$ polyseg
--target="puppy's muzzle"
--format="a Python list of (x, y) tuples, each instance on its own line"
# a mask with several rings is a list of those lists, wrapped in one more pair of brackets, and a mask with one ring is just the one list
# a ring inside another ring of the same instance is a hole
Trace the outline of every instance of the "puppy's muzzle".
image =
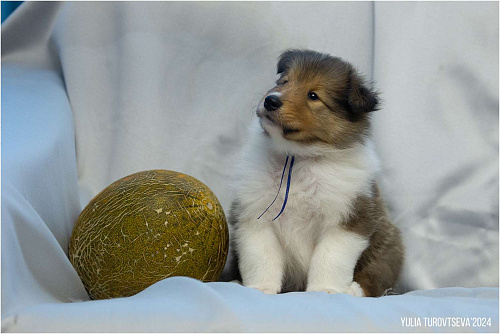
[(274, 95), (270, 95), (266, 97), (264, 101), (264, 107), (266, 110), (271, 112), (276, 110), (282, 106), (284, 104), (283, 103), (278, 96)]

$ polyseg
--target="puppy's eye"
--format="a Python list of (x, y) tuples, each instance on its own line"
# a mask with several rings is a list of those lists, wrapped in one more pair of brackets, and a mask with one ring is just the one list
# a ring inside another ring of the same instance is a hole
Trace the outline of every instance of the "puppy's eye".
[(279, 85), (283, 85), (289, 82), (287, 81), (289, 80), (285, 80), (281, 81), (278, 81), (277, 84)]
[(309, 99), (314, 101), (319, 99), (318, 95), (314, 92), (310, 92), (309, 91), (308, 96)]

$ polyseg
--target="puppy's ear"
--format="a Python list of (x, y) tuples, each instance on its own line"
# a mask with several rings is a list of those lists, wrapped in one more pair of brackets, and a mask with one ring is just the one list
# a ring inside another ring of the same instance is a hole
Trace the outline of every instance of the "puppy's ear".
[(300, 51), (298, 50), (293, 49), (289, 49), (282, 53), (279, 58), (277, 66), (277, 74), (279, 74), (283, 73), (287, 71), (293, 59), (298, 55)]
[(349, 111), (353, 114), (354, 118), (359, 118), (363, 113), (377, 110), (377, 108), (379, 101), (378, 97), (378, 93), (374, 91), (367, 87), (363, 79), (358, 75), (354, 69), (351, 69), (349, 75), (349, 82), (347, 94), (347, 103), (349, 106)]

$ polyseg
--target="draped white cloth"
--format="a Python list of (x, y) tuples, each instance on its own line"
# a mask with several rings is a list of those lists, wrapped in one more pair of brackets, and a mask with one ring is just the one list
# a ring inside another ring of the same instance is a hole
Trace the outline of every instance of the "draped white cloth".
[[(327, 2), (25, 2), (2, 24), (2, 331), (421, 331), (427, 329), (402, 327), (400, 317), (489, 316), (493, 326), (481, 330), (498, 331), (498, 114), (498, 3)], [(232, 283), (202, 283), (186, 278), (170, 278), (156, 284), (134, 297), (104, 301), (89, 301), (83, 285), (67, 258), (68, 241), (77, 215), (93, 196), (117, 179), (141, 170), (168, 169), (190, 174), (210, 186), (228, 214), (235, 162), (246, 135), (246, 128), (263, 93), (274, 84), (276, 59), (285, 48), (309, 48), (339, 56), (353, 63), (381, 91), (382, 109), (373, 114), (373, 135), (382, 164), (380, 184), (395, 223), (402, 229), (407, 251), (407, 259), (398, 291), (430, 290), (372, 299), (317, 293), (294, 293), (269, 297)], [(448, 327), (441, 330), (464, 330)]]

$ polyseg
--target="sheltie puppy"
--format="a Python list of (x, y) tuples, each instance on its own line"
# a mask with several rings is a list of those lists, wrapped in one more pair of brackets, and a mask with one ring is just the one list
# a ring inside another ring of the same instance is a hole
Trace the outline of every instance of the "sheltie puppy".
[(278, 79), (275, 87), (269, 90), (257, 107), (257, 117), (239, 167), (238, 182), (230, 214), (232, 262), (222, 280), (238, 279), (246, 286), (271, 294), (294, 291), (322, 291), (333, 294), (346, 293), (356, 296), (380, 296), (396, 283), (402, 267), (404, 251), (399, 230), (390, 222), (375, 179), (378, 163), (370, 137), (370, 124), (369, 113), (377, 109), (378, 95), (368, 87), (352, 65), (339, 58), (309, 50), (288, 50), (281, 55), (277, 67)]

